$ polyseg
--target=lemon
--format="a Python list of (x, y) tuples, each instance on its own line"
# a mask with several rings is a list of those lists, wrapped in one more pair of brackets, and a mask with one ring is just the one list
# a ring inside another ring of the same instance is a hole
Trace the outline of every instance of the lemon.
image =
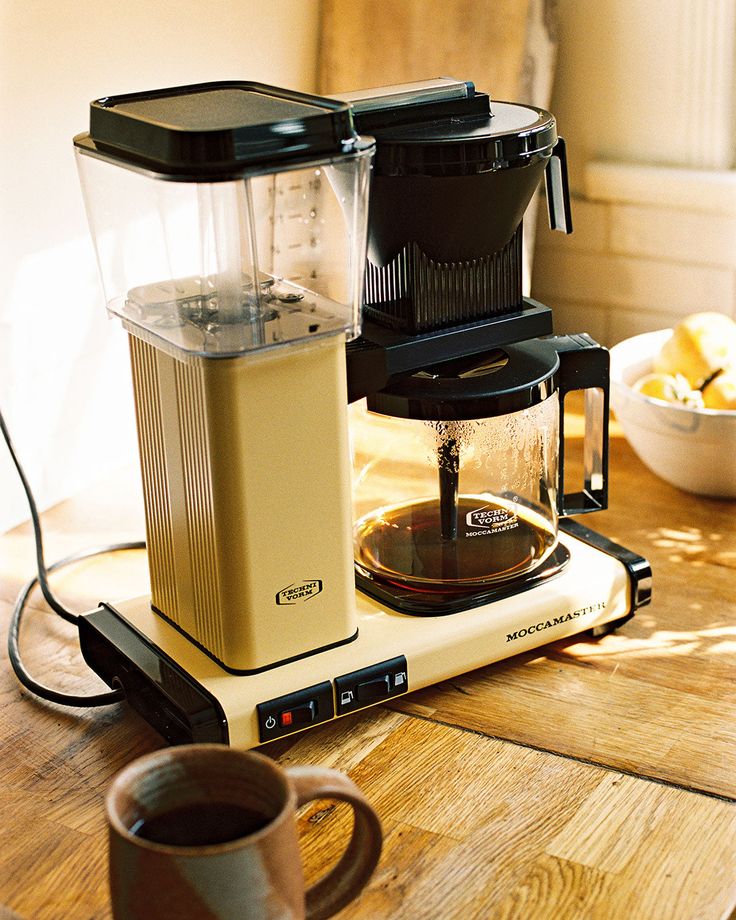
[(736, 410), (736, 364), (725, 369), (708, 384), (703, 390), (704, 404), (706, 408), (721, 410)]
[(685, 405), (694, 408), (703, 408), (703, 398), (700, 392), (691, 388), (687, 379), (681, 374), (672, 375), (659, 373), (651, 373), (641, 378), (634, 384), (633, 389), (643, 395), (675, 404)]
[(736, 364), (736, 322), (723, 314), (712, 312), (703, 312), (690, 315), (675, 326), (672, 336), (666, 341), (654, 362), (654, 372), (670, 376), (681, 374), (686, 377), (692, 388), (698, 388), (715, 372), (731, 364)]

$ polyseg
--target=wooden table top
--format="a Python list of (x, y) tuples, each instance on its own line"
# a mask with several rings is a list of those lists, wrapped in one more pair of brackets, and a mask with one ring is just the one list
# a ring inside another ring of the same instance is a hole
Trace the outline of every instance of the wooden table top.
[[(630, 920), (724, 919), (736, 916), (736, 528), (736, 503), (687, 496), (646, 472), (614, 426), (611, 450), (611, 507), (585, 523), (649, 558), (654, 570), (654, 601), (617, 633), (596, 641), (581, 638), (557, 643), (265, 747), (284, 764), (319, 763), (347, 771), (364, 790), (381, 815), (386, 837), (380, 865), (362, 897), (339, 915), (343, 918), (510, 918)], [(124, 706), (94, 711), (67, 710), (37, 702), (19, 688), (6, 660), (0, 668), (0, 813), (4, 836), (0, 854), (0, 901), (28, 920), (109, 919), (103, 796), (112, 776), (128, 761), (163, 744), (153, 730)], [(124, 473), (44, 515), (48, 560), (97, 544), (142, 537), (143, 527), (139, 486), (131, 473)], [(100, 686), (81, 661), (71, 628), (35, 598), (21, 639), (27, 663), (37, 675), (61, 689), (91, 692)], [(144, 553), (120, 554), (80, 564), (54, 578), (58, 594), (76, 610), (95, 607), (99, 599), (142, 593), (148, 584)], [(320, 803), (309, 806), (300, 819), (307, 876), (313, 879), (338, 852), (348, 821), (347, 806)], [(0, 539), (0, 618), (6, 625), (17, 589), (35, 572), (31, 532), (26, 524)]]

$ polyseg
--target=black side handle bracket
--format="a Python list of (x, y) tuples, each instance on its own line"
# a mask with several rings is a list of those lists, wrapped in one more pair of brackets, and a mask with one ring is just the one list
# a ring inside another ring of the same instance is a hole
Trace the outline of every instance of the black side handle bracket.
[(573, 233), (565, 141), (560, 137), (552, 150), (552, 154), (545, 168), (545, 176), (546, 194), (549, 217), (550, 228), (568, 234)]

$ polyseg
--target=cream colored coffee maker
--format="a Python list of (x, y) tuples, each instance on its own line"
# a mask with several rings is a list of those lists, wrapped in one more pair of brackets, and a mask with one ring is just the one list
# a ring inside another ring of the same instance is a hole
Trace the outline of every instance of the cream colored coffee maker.
[[(649, 598), (647, 562), (564, 517), (606, 506), (607, 353), (586, 336), (551, 338), (550, 310), (521, 296), (521, 218), (542, 174), (546, 174), (552, 226), (570, 230), (563, 147), (551, 114), (529, 107), (494, 102), (467, 82), (442, 79), (325, 99), (253, 83), (221, 82), (104, 98), (91, 103), (90, 132), (74, 138), (79, 168), (109, 312), (120, 319), (129, 336), (146, 517), (151, 596), (110, 602), (80, 619), (84, 659), (170, 741), (219, 741), (248, 748), (578, 631), (612, 629)], [(578, 493), (564, 490), (564, 396), (573, 389), (585, 389), (588, 414), (585, 481)], [(522, 435), (535, 471), (527, 485), (492, 470), (489, 458), (522, 453)], [(379, 459), (394, 478), (396, 497), (371, 471)], [(539, 552), (522, 565), (527, 530), (541, 539)], [(353, 462), (348, 420), (348, 402), (354, 404)], [(513, 557), (510, 570), (494, 563), (503, 551)], [(366, 520), (379, 535), (367, 551)], [(410, 473), (417, 455), (430, 474)]]

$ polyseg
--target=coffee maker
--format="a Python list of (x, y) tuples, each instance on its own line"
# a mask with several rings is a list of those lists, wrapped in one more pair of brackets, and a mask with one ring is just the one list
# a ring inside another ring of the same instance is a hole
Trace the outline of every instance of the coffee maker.
[[(248, 82), (208, 83), (98, 99), (91, 104), (89, 132), (74, 139), (81, 180), (110, 315), (118, 316), (129, 336), (146, 518), (151, 595), (105, 603), (79, 619), (84, 660), (171, 742), (214, 741), (250, 748), (578, 632), (601, 634), (625, 622), (650, 597), (649, 563), (568, 517), (607, 506), (608, 354), (587, 335), (552, 337), (551, 309), (522, 296), (522, 215), (544, 174), (551, 227), (571, 232), (564, 145), (551, 114), (530, 106), (491, 101), (470, 83), (445, 78), (324, 98)], [(564, 398), (583, 389), (586, 409), (583, 482), (576, 492), (565, 489)]]

